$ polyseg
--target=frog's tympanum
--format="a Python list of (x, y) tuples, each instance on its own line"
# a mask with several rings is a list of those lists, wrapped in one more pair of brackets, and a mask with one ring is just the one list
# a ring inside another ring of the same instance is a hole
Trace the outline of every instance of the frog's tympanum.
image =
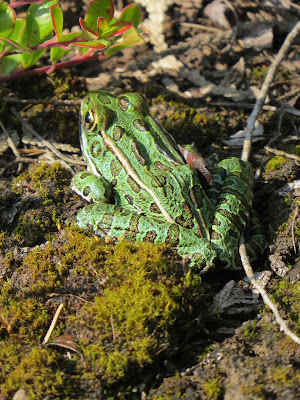
[[(90, 203), (79, 212), (77, 218), (78, 225), (84, 228), (91, 226), (98, 237), (116, 240), (124, 239), (133, 242), (146, 241), (169, 244), (193, 266), (203, 272), (213, 266), (218, 259), (234, 267), (239, 238), (249, 220), (251, 212), (253, 172), (250, 165), (236, 158), (222, 160), (209, 174), (204, 166), (200, 173), (195, 166), (204, 164), (202, 159), (189, 145), (186, 149), (177, 145), (172, 136), (153, 120), (143, 97), (136, 93), (127, 93), (117, 97), (107, 92), (99, 91), (88, 94), (82, 103), (81, 112), (82, 123), (81, 144), (84, 158), (88, 166), (87, 171), (77, 172), (72, 181), (72, 189)], [(265, 243), (263, 237), (257, 234), (256, 241), (252, 240), (261, 251)], [(200, 175), (205, 176), (209, 183), (205, 189)]]

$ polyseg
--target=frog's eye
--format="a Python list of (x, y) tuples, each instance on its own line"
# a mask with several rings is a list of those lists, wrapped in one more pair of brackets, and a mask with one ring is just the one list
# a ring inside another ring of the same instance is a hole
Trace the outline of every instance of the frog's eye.
[(88, 111), (85, 115), (85, 122), (86, 124), (90, 124), (91, 123), (93, 118), (91, 113), (89, 112)]
[(94, 130), (97, 125), (97, 119), (95, 115), (95, 111), (92, 109), (88, 111), (87, 111), (85, 115), (84, 116), (84, 123), (86, 130), (91, 131), (89, 132), (94, 131)]

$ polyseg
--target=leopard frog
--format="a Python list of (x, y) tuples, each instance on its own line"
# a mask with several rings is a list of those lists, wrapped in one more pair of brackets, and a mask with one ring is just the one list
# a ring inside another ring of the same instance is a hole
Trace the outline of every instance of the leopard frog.
[(235, 158), (224, 159), (212, 170), (211, 185), (204, 190), (199, 172), (188, 159), (194, 157), (202, 162), (201, 157), (191, 150), (178, 146), (171, 135), (162, 128), (150, 115), (145, 99), (139, 93), (127, 93), (117, 97), (105, 91), (90, 92), (83, 101), (81, 108), (81, 145), (84, 158), (87, 163), (87, 171), (81, 171), (73, 177), (71, 186), (73, 190), (91, 204), (84, 207), (77, 215), (77, 222), (80, 227), (86, 228), (91, 226), (96, 234), (104, 239), (116, 240), (125, 239), (131, 242), (148, 241), (156, 243), (166, 243), (177, 249), (178, 253), (188, 261), (190, 266), (196, 266), (202, 273), (214, 265), (217, 258), (233, 267), (240, 235), (247, 223), (251, 212), (253, 171), (250, 165)]

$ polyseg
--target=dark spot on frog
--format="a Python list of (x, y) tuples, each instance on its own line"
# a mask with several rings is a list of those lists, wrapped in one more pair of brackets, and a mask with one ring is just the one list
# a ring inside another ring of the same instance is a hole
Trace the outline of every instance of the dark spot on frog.
[(149, 131), (149, 129), (148, 125), (144, 120), (140, 119), (135, 119), (133, 123), (133, 126), (138, 130), (141, 132)]
[(155, 202), (154, 202), (150, 204), (150, 208), (149, 208), (152, 213), (161, 213), (161, 211)]
[(230, 187), (226, 188), (226, 195), (228, 195), (230, 194), (235, 198), (239, 199), (241, 203), (244, 207), (248, 214), (250, 214), (252, 209), (252, 205), (250, 200), (249, 202), (249, 199), (252, 199), (252, 192), (251, 192), (247, 190), (246, 191), (242, 193), (235, 189), (229, 188)]
[(182, 206), (182, 211), (180, 216), (176, 217), (175, 222), (180, 225), (186, 228), (191, 229), (194, 227), (193, 215), (187, 203), (183, 201)]
[(84, 180), (85, 178), (90, 177), (91, 174), (88, 172), (83, 172), (79, 175), (77, 175), (81, 178), (80, 179)]
[(146, 232), (145, 237), (144, 235), (143, 241), (145, 241), (149, 242), (154, 243), (155, 239), (157, 235), (156, 232), (152, 230), (153, 231), (150, 231)]
[(161, 187), (165, 185), (166, 183), (166, 178), (162, 175), (152, 175), (152, 177), (151, 182), (152, 186), (157, 187)]
[(101, 218), (97, 223), (98, 228), (99, 228), (105, 232), (107, 233), (110, 228), (112, 225), (114, 217), (112, 214), (104, 213)]
[(92, 189), (88, 186), (86, 186), (83, 190), (83, 195), (86, 197), (90, 194), (91, 190)]
[(125, 235), (126, 240), (127, 240), (130, 242), (135, 242), (136, 240), (136, 235), (137, 235), (139, 231), (138, 230), (139, 221), (141, 217), (142, 216), (135, 213), (134, 212), (131, 216), (128, 229)]
[(84, 210), (87, 214), (91, 212), (94, 206), (94, 204), (90, 204), (86, 206), (85, 205)]
[(131, 196), (130, 195), (126, 195), (124, 196), (126, 200), (127, 200), (130, 205), (133, 205), (133, 200)]
[(112, 188), (113, 186), (114, 188), (117, 184), (118, 183), (116, 179), (114, 177), (111, 181)]
[(167, 235), (165, 241), (166, 244), (170, 244), (172, 246), (177, 246), (179, 242), (179, 236), (180, 234), (179, 227), (177, 224), (173, 224), (168, 228)]
[(165, 165), (159, 161), (155, 161), (154, 163), (155, 167), (159, 169), (160, 170), (164, 171), (168, 171), (172, 170), (172, 168), (166, 165)]
[(127, 182), (131, 188), (135, 193), (138, 193), (139, 192), (141, 188), (140, 187), (134, 180), (131, 176), (128, 176), (127, 181)]
[(131, 148), (136, 158), (140, 165), (144, 166), (146, 165), (146, 161), (140, 154), (136, 145), (135, 141), (132, 141)]
[(222, 239), (222, 235), (218, 232), (214, 230), (211, 232), (211, 240), (216, 240), (214, 241)]
[(99, 101), (100, 102), (103, 104), (111, 104), (111, 102), (109, 98), (106, 94), (105, 94), (102, 93), (98, 94), (97, 98)]
[(110, 167), (111, 173), (114, 177), (118, 176), (122, 169), (122, 166), (118, 159), (113, 159), (110, 164)]
[[(226, 218), (230, 221), (231, 221), (233, 225), (237, 228), (237, 231), (242, 232), (244, 229), (245, 223), (243, 223), (243, 222), (238, 215), (232, 213), (227, 210), (223, 209), (219, 209), (218, 211), (218, 215)], [(215, 218), (213, 224), (214, 225), (217, 218)]]
[(230, 237), (232, 237), (237, 239), (239, 238), (239, 234), (238, 232), (233, 230), (234, 229), (229, 229), (228, 233)]
[(95, 159), (96, 158), (100, 156), (99, 155), (101, 154), (102, 149), (100, 143), (96, 141), (92, 142), (90, 149), (91, 153)]
[(116, 141), (120, 140), (125, 132), (123, 128), (117, 125), (117, 126), (114, 127), (113, 132), (113, 139)]
[(121, 96), (120, 98), (119, 96), (117, 103), (119, 107), (122, 111), (127, 111), (127, 110), (129, 106), (129, 99), (125, 96)]

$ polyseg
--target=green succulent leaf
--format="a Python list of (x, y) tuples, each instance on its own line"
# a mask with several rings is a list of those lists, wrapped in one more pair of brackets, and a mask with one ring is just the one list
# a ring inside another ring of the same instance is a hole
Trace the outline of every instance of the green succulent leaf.
[(97, 22), (97, 27), (99, 38), (107, 28), (108, 24), (107, 20), (103, 17), (98, 17)]
[(7, 38), (10, 36), (14, 29), (16, 20), (16, 16), (15, 12), (11, 6), (7, 3), (3, 1), (0, 1), (0, 37), (3, 38)]
[(112, 37), (116, 36), (121, 35), (130, 29), (133, 25), (133, 23), (129, 21), (120, 21), (118, 22), (117, 22), (112, 25), (110, 25), (102, 35), (102, 37)]
[(52, 47), (50, 51), (50, 58), (52, 62), (56, 62), (62, 57), (67, 54), (70, 50), (72, 50), (71, 44), (73, 44), (74, 39), (75, 39), (81, 36), (81, 32), (74, 32), (69, 34), (63, 35), (60, 38), (56, 43), (56, 47)]
[(58, 4), (57, 0), (45, 0), (42, 4), (32, 3), (28, 9), (26, 18), (27, 34), (27, 46), (35, 46), (39, 44), (47, 38), (50, 38), (49, 35), (53, 30), (52, 18), (49, 10), (51, 6)]
[(25, 53), (21, 54), (23, 67), (26, 68), (28, 68), (35, 64), (38, 60), (42, 56), (45, 51), (45, 49), (39, 49), (41, 50), (36, 50), (31, 53), (32, 54)]
[(0, 69), (0, 74), (3, 75), (8, 75), (10, 74), (21, 65), (22, 65), (22, 55), (20, 54), (16, 54), (14, 55), (6, 56), (1, 60)]
[(132, 26), (124, 35), (124, 39), (122, 42), (116, 43), (109, 47), (106, 52), (106, 56), (109, 57), (129, 46), (142, 44), (145, 42), (144, 41), (139, 34), (137, 30), (133, 27)]
[(141, 18), (141, 11), (139, 6), (135, 4), (130, 4), (123, 9), (118, 20), (121, 21), (131, 21), (133, 24), (135, 28), (137, 28), (140, 22)]
[(100, 41), (93, 41), (79, 42), (73, 43), (74, 46), (85, 47), (92, 49), (96, 49), (101, 50), (107, 47), (107, 44), (111, 43), (110, 42), (102, 40), (98, 40)]
[(51, 6), (49, 10), (51, 15), (53, 27), (55, 31), (57, 37), (60, 38), (62, 34), (63, 28), (63, 14), (61, 8), (59, 4), (53, 4), (55, 5)]
[(84, 19), (84, 23), (82, 26), (82, 20), (80, 21), (82, 28), (89, 31), (98, 36), (98, 17), (104, 18), (108, 23), (112, 20), (114, 13), (114, 7), (113, 0), (91, 0), (90, 4)]

